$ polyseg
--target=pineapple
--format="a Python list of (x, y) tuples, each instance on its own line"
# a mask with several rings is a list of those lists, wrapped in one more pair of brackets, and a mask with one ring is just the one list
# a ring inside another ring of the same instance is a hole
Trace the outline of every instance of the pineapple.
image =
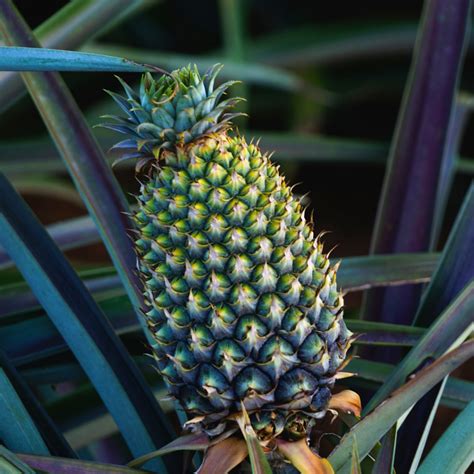
[(240, 98), (222, 100), (231, 82), (214, 87), (220, 66), (214, 66), (202, 78), (196, 67), (186, 67), (155, 80), (149, 73), (143, 76), (139, 95), (122, 81), (127, 97), (110, 93), (126, 116), (104, 126), (129, 136), (114, 147), (129, 150), (121, 159), (136, 159), (141, 183), (134, 220), (138, 231), (135, 243), (146, 304), (144, 314), (155, 343), (152, 349), (160, 372), (167, 382), (170, 391), (191, 418), (186, 427), (194, 432), (205, 432), (212, 438), (223, 433), (244, 410), (261, 445), (268, 446), (276, 439), (297, 441), (307, 437), (313, 424), (326, 413), (337, 374), (344, 362), (352, 337), (343, 320), (343, 297), (336, 284), (337, 265), (331, 266), (319, 236), (315, 236), (302, 207), (278, 169), (254, 142), (249, 143), (232, 128), (231, 119), (239, 114), (227, 112)]

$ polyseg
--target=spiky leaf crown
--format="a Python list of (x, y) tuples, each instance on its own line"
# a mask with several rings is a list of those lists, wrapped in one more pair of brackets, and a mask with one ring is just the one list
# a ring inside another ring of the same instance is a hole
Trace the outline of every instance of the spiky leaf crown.
[(142, 77), (139, 95), (118, 77), (126, 93), (126, 97), (107, 91), (122, 110), (126, 113), (126, 117), (104, 116), (115, 121), (115, 123), (104, 123), (102, 126), (132, 137), (115, 145), (112, 149), (131, 150), (133, 152), (123, 154), (119, 160), (136, 159), (138, 168), (148, 161), (159, 157), (160, 151), (164, 149), (172, 149), (177, 145), (189, 143), (198, 138), (218, 131), (229, 126), (230, 120), (240, 114), (225, 112), (242, 99), (236, 98), (221, 100), (226, 91), (235, 81), (227, 81), (215, 89), (215, 80), (222, 66), (217, 64), (201, 76), (196, 66), (182, 68), (155, 80), (149, 72)]

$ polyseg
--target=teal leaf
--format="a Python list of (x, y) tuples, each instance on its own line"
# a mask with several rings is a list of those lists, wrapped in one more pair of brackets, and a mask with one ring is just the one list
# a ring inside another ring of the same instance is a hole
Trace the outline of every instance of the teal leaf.
[[(35, 36), (44, 48), (74, 50), (85, 42), (102, 33), (109, 28), (119, 23), (144, 6), (147, 0), (97, 0), (72, 0), (46, 20), (34, 30)], [(27, 91), (18, 72), (0, 72), (0, 89), (2, 93), (0, 97), (0, 112), (4, 111), (18, 100)]]
[(132, 452), (138, 456), (155, 449), (170, 437), (171, 429), (144, 380), (102, 312), (75, 272), (22, 199), (4, 177), (0, 175), (0, 241), (13, 259), (39, 301), (91, 380), (119, 427)]
[[(433, 279), (425, 292), (415, 319), (420, 326), (428, 326), (432, 321), (434, 316), (444, 310), (446, 307), (463, 287), (474, 281), (474, 217), (474, 185), (471, 185), (444, 249)], [(425, 396), (408, 416), (407, 424), (401, 428), (400, 439), (400, 448), (405, 454), (398, 464), (398, 470), (414, 470), (421, 457), (424, 447), (443, 388), (441, 385)], [(448, 341), (457, 336), (446, 328), (446, 337)], [(444, 341), (444, 335), (441, 331), (438, 337), (439, 341)], [(460, 327), (458, 337), (462, 337), (462, 327)], [(474, 308), (471, 313), (471, 321)], [(470, 296), (473, 301), (474, 296)]]
[[(355, 387), (359, 386), (361, 381), (363, 386), (376, 387), (384, 383), (390, 376), (394, 369), (393, 365), (384, 363), (371, 361), (363, 359), (354, 358), (349, 363), (347, 367), (347, 371), (356, 374), (352, 380)], [(441, 400), (442, 404), (451, 408), (462, 409), (474, 398), (474, 383), (453, 377), (449, 377)]]
[(474, 281), (468, 285), (437, 319), (421, 338), (417, 344), (399, 364), (386, 382), (372, 398), (365, 408), (365, 413), (369, 413), (384, 400), (412, 374), (420, 367), (440, 357), (455, 344), (460, 344), (470, 329), (474, 312)]
[[(128, 231), (134, 227), (128, 216), (128, 206), (122, 191), (107, 164), (99, 145), (93, 137), (78, 107), (60, 76), (52, 71), (38, 73), (23, 73), (23, 78), (36, 105), (90, 214), (93, 218), (96, 225), (126, 290), (129, 297), (137, 311), (137, 316), (147, 338), (152, 342), (144, 320), (140, 315), (143, 299), (140, 289), (140, 283), (135, 267), (136, 258)], [(7, 44), (20, 44), (30, 47), (39, 46), (27, 25), (9, 0), (0, 0), (0, 29)]]
[(5, 445), (11, 450), (29, 453), (46, 455), (50, 453), (45, 443), (38, 430), (4, 370), (0, 367), (0, 411), (2, 415), (0, 418), (0, 438)]
[(396, 391), (387, 399), (359, 422), (343, 437), (338, 445), (328, 458), (331, 464), (336, 472), (343, 472), (350, 467), (351, 455), (354, 445), (358, 451), (360, 460), (364, 459), (379, 439), (411, 408), (413, 404), (438, 383), (459, 366), (474, 356), (474, 341), (469, 341), (445, 355), (420, 371), (417, 375)]
[(128, 59), (105, 55), (62, 50), (39, 48), (4, 46), (0, 46), (0, 70), (5, 71), (71, 71), (92, 72), (96, 71), (111, 72), (140, 72), (153, 71), (153, 68), (136, 63)]
[[(22, 404), (29, 417), (25, 425), (25, 431), (22, 427), (13, 431), (7, 416), (6, 418), (0, 417), (1, 432), (6, 433), (6, 438), (0, 435), (0, 439), (5, 439), (14, 434), (27, 434), (29, 423), (33, 423), (35, 428), (32, 432), (32, 439), (38, 436), (41, 438), (40, 446), (46, 445), (47, 453), (54, 455), (72, 457), (76, 457), (76, 455), (41, 404), (39, 402), (36, 396), (21, 374), (17, 370), (5, 354), (0, 349), (0, 369), (2, 372), (2, 377), (6, 378), (18, 397), (18, 402)], [(18, 446), (8, 444), (11, 449), (17, 450), (23, 452), (36, 452), (36, 454), (44, 454), (44, 451), (31, 451)], [(13, 416), (16, 410), (10, 412)]]
[(457, 218), (450, 233), (437, 266), (433, 273), (433, 278), (424, 296), (414, 322), (418, 326), (428, 327), (432, 322), (435, 315), (443, 311), (464, 286), (474, 279), (474, 184), (471, 184)]
[(16, 456), (11, 452), (4, 447), (0, 445), (0, 470), (6, 474), (36, 474), (29, 466), (24, 463)]
[(387, 434), (383, 438), (380, 449), (377, 454), (377, 458), (372, 471), (372, 474), (390, 474), (394, 473), (394, 464), (396, 444), (397, 434), (397, 424), (394, 424)]
[(457, 417), (440, 438), (428, 454), (416, 472), (418, 474), (434, 474), (457, 473), (467, 472), (468, 468), (474, 460), (474, 401), (471, 401), (467, 406)]

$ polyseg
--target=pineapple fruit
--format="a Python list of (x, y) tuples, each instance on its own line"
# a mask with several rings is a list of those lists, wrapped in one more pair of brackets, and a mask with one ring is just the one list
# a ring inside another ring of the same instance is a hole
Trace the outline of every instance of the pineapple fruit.
[(146, 305), (143, 311), (155, 343), (152, 349), (160, 372), (168, 384), (171, 395), (177, 399), (191, 419), (185, 427), (193, 432), (205, 432), (212, 439), (227, 431), (244, 410), (259, 441), (268, 448), (277, 439), (296, 442), (307, 438), (313, 424), (327, 412), (335, 379), (344, 362), (352, 337), (343, 320), (343, 297), (336, 284), (337, 265), (331, 266), (319, 236), (315, 236), (302, 207), (278, 169), (254, 142), (249, 143), (233, 129), (231, 119), (239, 114), (228, 112), (240, 99), (222, 99), (231, 82), (214, 87), (220, 66), (214, 66), (202, 78), (195, 67), (182, 68), (156, 80), (149, 73), (143, 76), (138, 94), (122, 81), (126, 96), (110, 93), (126, 116), (104, 126), (129, 136), (114, 147), (129, 150), (121, 159), (136, 159), (141, 186), (134, 218), (138, 232), (135, 242)]

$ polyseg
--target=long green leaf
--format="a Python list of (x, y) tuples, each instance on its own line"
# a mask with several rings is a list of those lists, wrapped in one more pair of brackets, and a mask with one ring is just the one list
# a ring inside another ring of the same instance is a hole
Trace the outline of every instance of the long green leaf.
[(141, 375), (103, 314), (90, 295), (77, 275), (23, 200), (15, 191), (4, 177), (0, 176), (0, 241), (12, 258), (60, 333), (84, 369), (116, 421), (133, 453), (137, 456), (156, 449), (170, 437), (171, 429)]
[[(354, 385), (358, 385), (357, 381), (369, 382), (371, 388), (377, 387), (385, 382), (393, 372), (395, 367), (390, 364), (371, 361), (363, 359), (355, 358), (350, 361), (347, 367), (347, 371), (357, 374), (355, 378), (348, 381), (354, 381)], [(447, 382), (443, 395), (442, 401), (443, 405), (457, 409), (463, 409), (474, 397), (474, 383), (452, 377), (450, 377)]]
[(434, 446), (416, 472), (418, 474), (431, 474), (462, 473), (466, 471), (474, 460), (474, 400), (460, 413), (454, 421), (444, 433)]
[(441, 312), (464, 286), (474, 279), (474, 184), (471, 184), (450, 234), (429, 286), (424, 295), (422, 302), (413, 324), (426, 327), (430, 325), (436, 315)]
[[(22, 405), (28, 414), (29, 418), (27, 421), (32, 421), (36, 430), (33, 434), (38, 434), (41, 439), (41, 443), (46, 445), (48, 454), (59, 456), (76, 457), (76, 455), (69, 445), (48, 414), (44, 409), (22, 375), (16, 369), (1, 349), (0, 351), (0, 366), (3, 376), (7, 378)], [(12, 430), (8, 419), (0, 418), (0, 423), (3, 432)], [(11, 446), (12, 449), (19, 450), (23, 452), (27, 452), (26, 450)], [(16, 413), (12, 411), (12, 416)]]
[(425, 282), (429, 280), (439, 258), (438, 254), (419, 253), (414, 254), (376, 255), (372, 256), (350, 257), (343, 259), (341, 266), (338, 272), (338, 283), (344, 291), (357, 291), (372, 287), (392, 285), (402, 285), (406, 283), (417, 283)]
[[(59, 75), (51, 72), (41, 73), (21, 73), (28, 89), (72, 177), (77, 188), (97, 226), (104, 242), (130, 298), (139, 316), (143, 298), (139, 289), (140, 283), (134, 269), (136, 259), (131, 240), (128, 235), (128, 229), (134, 228), (127, 216), (128, 207), (124, 196), (105, 159), (97, 143), (93, 137), (73, 98)], [(38, 43), (10, 0), (0, 0), (0, 29), (7, 43), (36, 47)], [(138, 316), (147, 336), (144, 319)]]
[(16, 456), (11, 452), (1, 445), (0, 446), (0, 470), (5, 474), (36, 474), (29, 466), (24, 463)]
[(378, 21), (369, 23), (360, 21), (343, 24), (340, 21), (336, 24), (310, 26), (284, 30), (279, 29), (276, 33), (263, 35), (253, 40), (248, 47), (249, 55), (253, 60), (279, 66), (325, 65), (353, 60), (406, 53), (411, 53), (415, 40), (417, 28), (417, 23), (385, 21)]
[(331, 454), (329, 460), (334, 469), (342, 472), (350, 466), (351, 453), (355, 443), (361, 460), (367, 455), (375, 444), (404, 414), (408, 410), (429, 390), (460, 365), (474, 356), (474, 341), (469, 341), (439, 359), (418, 373), (416, 377), (412, 379), (395, 392), (382, 404), (378, 406), (358, 423), (344, 436), (339, 444)]
[[(33, 31), (35, 36), (42, 45), (47, 48), (66, 49), (75, 49), (86, 41), (100, 34), (112, 26), (123, 20), (144, 6), (148, 0), (72, 0)], [(19, 74), (15, 72), (0, 72), (0, 89), (2, 93), (0, 97), (0, 113), (4, 111), (23, 95), (26, 90)]]
[[(83, 247), (95, 243), (100, 242), (100, 237), (96, 227), (91, 218), (87, 216), (74, 218), (52, 224), (46, 227), (46, 229), (55, 242), (62, 251)], [(0, 270), (12, 267), (13, 263), (6, 252), (0, 248)]]
[(48, 455), (49, 451), (46, 445), (34, 423), (20, 399), (4, 370), (0, 367), (0, 413), (2, 414), (0, 418), (0, 438), (10, 450), (21, 451), (27, 453)]
[(164, 446), (160, 449), (140, 457), (129, 462), (127, 466), (132, 468), (139, 467), (145, 464), (150, 460), (176, 451), (191, 450), (191, 451), (204, 450), (209, 447), (211, 442), (209, 436), (202, 432), (200, 433), (194, 433), (181, 436)]
[[(251, 60), (258, 61), (275, 66), (288, 67), (296, 67), (310, 65), (329, 65), (341, 63), (345, 65), (350, 61), (378, 58), (412, 53), (417, 31), (417, 24), (412, 22), (393, 21), (392, 17), (390, 20), (377, 19), (369, 23), (362, 21), (344, 23), (340, 20), (335, 24), (318, 24), (318, 29), (311, 25), (303, 26), (299, 24), (297, 28), (279, 29), (274, 33), (260, 35), (248, 44), (248, 55)], [(474, 42), (472, 33), (469, 40), (470, 49)]]
[(134, 62), (127, 59), (107, 55), (50, 49), (30, 47), (18, 47), (0, 46), (0, 70), (7, 71), (73, 71), (92, 72), (96, 71), (115, 72), (144, 72), (154, 70), (149, 67)]
[(466, 333), (473, 324), (472, 317), (474, 313), (474, 281), (468, 285), (439, 317), (436, 321), (427, 331), (417, 344), (396, 368), (394, 372), (386, 382), (372, 398), (365, 408), (365, 413), (369, 413), (389, 396), (391, 392), (399, 386), (420, 366), (438, 358), (447, 351), (455, 344), (461, 342)]
[[(474, 282), (474, 219), (474, 185), (471, 185), (444, 249), (433, 279), (428, 286), (415, 319), (423, 326), (430, 324), (434, 316), (446, 308), (446, 307), (463, 287), (465, 285)], [(422, 455), (423, 450), (440, 397), (443, 388), (440, 384), (437, 390), (434, 389), (421, 400), (409, 415), (405, 426), (401, 428), (400, 437), (400, 449), (404, 451), (404, 456), (398, 460), (397, 465), (398, 470), (414, 470)], [(449, 334), (446, 339), (452, 338), (456, 334)], [(439, 338), (443, 338), (442, 333)]]
[(398, 325), (394, 324), (373, 322), (346, 318), (345, 321), (349, 329), (357, 335), (357, 338), (353, 344), (364, 344), (388, 346), (412, 346), (416, 344), (425, 331), (424, 329), (411, 326)]
[(372, 474), (392, 474), (393, 472), (395, 454), (395, 450), (397, 434), (397, 424), (394, 424), (392, 428), (389, 431), (384, 437), (381, 446), (380, 450), (378, 451), (376, 461), (372, 470)]

